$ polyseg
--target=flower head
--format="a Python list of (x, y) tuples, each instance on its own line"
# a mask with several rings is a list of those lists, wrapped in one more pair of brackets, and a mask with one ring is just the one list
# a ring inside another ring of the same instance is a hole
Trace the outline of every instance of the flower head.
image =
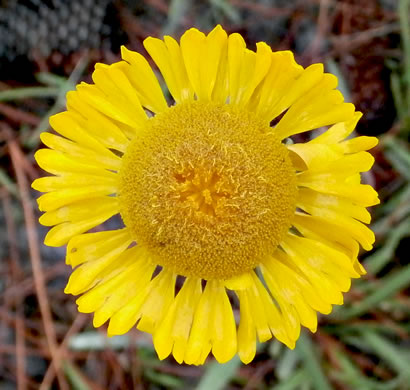
[[(38, 199), (42, 224), (52, 226), (44, 242), (51, 246), (67, 245), (67, 263), (74, 268), (65, 291), (80, 296), (77, 301), (80, 312), (94, 313), (94, 325), (98, 327), (109, 320), (109, 335), (123, 334), (134, 326), (153, 335), (154, 345), (161, 360), (172, 353), (178, 362), (202, 364), (211, 351), (219, 362), (229, 361), (237, 352), (245, 364), (254, 358), (257, 339), (262, 342), (274, 337), (293, 349), (302, 325), (314, 332), (317, 326), (317, 312), (330, 314), (333, 304), (343, 304), (343, 292), (349, 291), (351, 280), (365, 273), (357, 258), (360, 244), (366, 251), (372, 248), (375, 235), (363, 224), (371, 222), (366, 207), (378, 204), (378, 196), (371, 186), (360, 184), (360, 173), (370, 169), (374, 159), (365, 151), (378, 144), (374, 137), (348, 138), (361, 115), (336, 89), (337, 77), (323, 72), (322, 64), (314, 64), (305, 69), (297, 64), (289, 51), (274, 52), (263, 42), (258, 43), (256, 52), (248, 50), (240, 34), (229, 35), (219, 25), (207, 36), (195, 29), (188, 30), (178, 42), (167, 36), (162, 40), (148, 37), (143, 43), (160, 72), (176, 104), (168, 105), (156, 76), (143, 56), (123, 48), (121, 61), (110, 66), (98, 64), (93, 74), (93, 86), (83, 83), (67, 95), (67, 111), (53, 116), (49, 121), (58, 135), (43, 133), (40, 139), (50, 148), (37, 151), (36, 159), (40, 167), (54, 175), (35, 180), (32, 187), (46, 193)], [(289, 136), (328, 126), (325, 132), (305, 143), (284, 142)], [(123, 229), (87, 232), (119, 213), (124, 224)], [(239, 300), (240, 315), (236, 325), (232, 307)], [(281, 115), (275, 126), (269, 124)]]

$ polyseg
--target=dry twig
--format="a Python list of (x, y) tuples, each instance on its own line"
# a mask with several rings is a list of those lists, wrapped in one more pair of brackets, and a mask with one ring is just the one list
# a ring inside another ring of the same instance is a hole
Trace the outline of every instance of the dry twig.
[[(52, 363), (56, 371), (60, 389), (64, 390), (68, 390), (68, 386), (61, 372), (61, 356), (57, 347), (56, 335), (53, 322), (45, 285), (38, 242), (37, 232), (34, 214), (29, 193), (29, 187), (26, 175), (23, 167), (26, 165), (24, 156), (16, 140), (10, 137), (8, 141), (8, 147), (14, 169), (16, 174), (18, 187), (20, 192), (24, 215), (28, 240), (29, 249), (36, 292), (42, 317), (46, 337), (48, 346), (52, 359)], [(9, 129), (4, 129), (4, 131), (10, 132)]]

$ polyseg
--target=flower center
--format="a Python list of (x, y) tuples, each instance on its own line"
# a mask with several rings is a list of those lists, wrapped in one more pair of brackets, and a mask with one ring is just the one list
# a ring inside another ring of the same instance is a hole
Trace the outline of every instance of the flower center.
[(274, 251), (289, 228), (294, 213), (297, 192), (295, 171), (289, 159), (286, 147), (276, 138), (272, 129), (253, 114), (242, 110), (235, 106), (196, 101), (176, 105), (148, 120), (147, 124), (130, 144), (124, 156), (121, 170), (119, 195), (121, 214), (125, 224), (131, 231), (137, 243), (145, 247), (154, 261), (180, 275), (200, 277), (204, 279), (227, 279), (255, 268), (266, 256)]

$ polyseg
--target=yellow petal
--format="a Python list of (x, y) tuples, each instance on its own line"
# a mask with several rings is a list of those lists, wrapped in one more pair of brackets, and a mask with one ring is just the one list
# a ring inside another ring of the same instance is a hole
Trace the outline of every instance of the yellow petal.
[(244, 273), (244, 274), (237, 276), (233, 277), (229, 280), (225, 280), (224, 283), (225, 287), (231, 290), (237, 290), (235, 291), (244, 290), (250, 288), (253, 284), (253, 280), (251, 274), (249, 273)]
[(298, 166), (299, 170), (304, 170), (309, 169), (313, 170), (321, 168), (328, 165), (332, 161), (334, 161), (343, 157), (343, 148), (338, 145), (312, 144), (306, 143), (304, 144), (297, 144), (287, 145), (287, 148), (291, 151), (297, 154), (303, 161), (305, 165), (302, 168)]
[(253, 281), (252, 287), (247, 290), (249, 297), (249, 299), (252, 303), (250, 311), (255, 325), (257, 335), (260, 342), (265, 342), (272, 337), (271, 329), (270, 331), (268, 318), (266, 314), (266, 309), (263, 303), (260, 298), (260, 290), (257, 286), (263, 287), (260, 280), (253, 271), (251, 274)]
[(283, 248), (288, 255), (286, 261), (294, 267), (300, 270), (309, 281), (317, 290), (321, 298), (332, 304), (343, 304), (343, 297), (341, 293), (340, 288), (333, 283), (322, 270), (323, 263), (326, 259), (323, 258), (323, 254), (321, 254), (314, 252), (308, 248), (304, 248), (300, 241), (298, 241), (292, 236), (288, 234), (281, 244)]
[[(258, 104), (255, 108), (255, 112), (261, 117), (265, 119), (269, 122), (278, 115), (290, 106), (305, 89), (307, 87), (299, 86), (293, 87), (293, 83), (297, 80), (299, 75), (303, 72), (303, 68), (295, 62), (293, 53), (289, 51), (279, 51), (271, 54), (271, 65), (264, 80), (260, 86), (260, 96)], [(310, 77), (304, 77), (304, 80), (314, 83), (314, 79), (310, 73), (312, 69), (320, 78), (323, 72), (321, 67), (320, 72), (316, 72), (317, 66), (306, 70)], [(297, 95), (290, 95), (295, 92)]]
[(158, 354), (159, 359), (162, 360), (168, 356), (172, 352), (175, 359), (180, 363), (184, 360), (185, 352), (192, 323), (195, 311), (202, 293), (201, 280), (197, 278), (187, 278), (183, 286), (177, 295), (163, 319), (157, 328), (153, 336), (154, 346)]
[(67, 188), (47, 193), (39, 197), (37, 201), (40, 211), (53, 211), (59, 208), (81, 200), (92, 199), (115, 193), (117, 190), (117, 186), (105, 185), (100, 185), (96, 186), (91, 185), (87, 187), (86, 186), (77, 188)]
[[(187, 290), (187, 294), (189, 294), (188, 305), (184, 302), (179, 303), (180, 308), (177, 311), (176, 321), (174, 323), (172, 334), (174, 338), (173, 355), (177, 362), (182, 363), (184, 359), (190, 331), (192, 325), (193, 317), (201, 295), (202, 293), (201, 281), (198, 279), (191, 281), (191, 286)], [(185, 280), (184, 286), (187, 281), (189, 285), (189, 280)]]
[(245, 365), (252, 361), (255, 355), (256, 351), (256, 333), (251, 312), (250, 307), (249, 297), (246, 291), (238, 291), (238, 295), (240, 303), (240, 321), (238, 329), (238, 354), (241, 360)]
[(224, 47), (221, 51), (219, 58), (218, 64), (219, 64), (218, 68), (216, 72), (216, 76), (215, 82), (213, 88), (211, 100), (216, 103), (226, 104), (229, 94), (229, 85), (228, 62), (228, 39), (225, 39)]
[(213, 303), (214, 307), (213, 312), (213, 323), (211, 324), (213, 332), (212, 341), (212, 352), (216, 360), (220, 363), (224, 363), (230, 360), (237, 353), (237, 340), (236, 327), (231, 305), (225, 289), (222, 283), (214, 281), (207, 281), (210, 283), (214, 284), (213, 288), (216, 289), (215, 294), (216, 299)]
[[(147, 285), (151, 278), (154, 267), (152, 264), (135, 261), (128, 264), (127, 268), (109, 280), (102, 282), (86, 294), (90, 294), (89, 300), (97, 300), (99, 297), (101, 303), (95, 311), (93, 322), (94, 327), (99, 327), (124, 307), (137, 296), (145, 292)], [(114, 327), (110, 322), (108, 333), (110, 336), (119, 334), (119, 329)], [(135, 321), (129, 321), (127, 332), (135, 323)]]
[(372, 166), (374, 162), (374, 157), (369, 153), (362, 151), (357, 153), (346, 155), (339, 159), (331, 161), (327, 164), (323, 164), (322, 166), (317, 166), (309, 170), (309, 172), (305, 172), (300, 175), (300, 177), (309, 176), (310, 174), (323, 172), (331, 175), (335, 175), (339, 173), (345, 175), (345, 177), (361, 172), (365, 172), (369, 170)]
[[(119, 212), (118, 204), (114, 198), (96, 199), (89, 202), (83, 202), (65, 207), (56, 211), (45, 214), (40, 222), (49, 225), (60, 223), (49, 230), (44, 240), (45, 245), (56, 247), (64, 245), (74, 236), (85, 232), (104, 222)], [(86, 208), (87, 206), (92, 208), (91, 210)], [(59, 221), (68, 221), (61, 223)]]
[(66, 263), (74, 268), (83, 263), (89, 261), (93, 261), (107, 255), (114, 256), (121, 254), (131, 243), (132, 239), (128, 228), (124, 228), (118, 230), (97, 232), (93, 233), (82, 234), (71, 239), (68, 244), (67, 249)]
[(46, 212), (40, 217), (39, 222), (45, 226), (52, 226), (64, 222), (77, 222), (94, 217), (99, 214), (109, 210), (114, 210), (119, 213), (118, 203), (117, 199), (112, 197), (101, 197), (97, 198), (91, 199), (79, 202), (76, 202), (53, 211)]
[(315, 288), (306, 277), (305, 277), (294, 267), (292, 267), (289, 257), (284, 251), (276, 251), (273, 257), (264, 262), (262, 269), (263, 273), (268, 272), (277, 279), (281, 280), (292, 296), (298, 296), (302, 299), (314, 310), (324, 314), (330, 314), (332, 307), (326, 299), (320, 296)]
[(110, 155), (102, 155), (73, 142), (53, 134), (45, 132), (43, 132), (40, 136), (41, 141), (50, 148), (63, 153), (79, 162), (87, 165), (91, 165), (116, 171), (118, 171), (121, 165), (121, 159), (110, 151)]
[(313, 267), (315, 267), (328, 274), (328, 275), (332, 274), (349, 277), (359, 277), (359, 276), (354, 269), (351, 263), (350, 258), (343, 253), (332, 248), (317, 240), (297, 236), (289, 233), (286, 238), (286, 245), (292, 247), (292, 251), (299, 254), (304, 253), (305, 257), (306, 257), (305, 262)]
[[(336, 195), (349, 199), (359, 205), (366, 207), (372, 206), (380, 203), (377, 192), (369, 185), (357, 184), (349, 180), (352, 177), (347, 177), (343, 172), (333, 173), (318, 173), (307, 171), (297, 175), (298, 187), (306, 187), (319, 192)], [(360, 176), (358, 175), (357, 174), (358, 180), (360, 183)]]
[(193, 89), (188, 79), (185, 67), (183, 63), (181, 51), (179, 45), (171, 38), (166, 38), (166, 43), (156, 38), (148, 37), (143, 43), (145, 48), (152, 58), (158, 67), (162, 75), (171, 94), (177, 103), (193, 98)]
[[(292, 84), (288, 83), (284, 94), (280, 102), (281, 111), (277, 110), (274, 114), (276, 116), (278, 115), (301, 99), (303, 99), (309, 92), (310, 96), (318, 87), (322, 89), (326, 86), (329, 90), (337, 86), (337, 80), (333, 75), (325, 74), (323, 64), (317, 63), (319, 64), (312, 64), (302, 71), (301, 72), (299, 67), (296, 72), (297, 76)], [(292, 67), (296, 68), (292, 63)], [(324, 77), (328, 77), (326, 81)]]
[(344, 149), (344, 153), (354, 153), (371, 149), (377, 145), (379, 140), (375, 137), (360, 136), (362, 137), (356, 137), (345, 141), (340, 144), (343, 148)]
[[(245, 66), (244, 59), (246, 51), (246, 46), (245, 42), (240, 34), (235, 33), (228, 36), (228, 64), (229, 86), (229, 91), (230, 101), (235, 103), (239, 100), (238, 97), (241, 92), (241, 72), (246, 72)], [(253, 58), (250, 54), (249, 59)]]
[[(94, 327), (99, 327), (109, 319), (113, 313), (117, 311), (131, 300), (136, 294), (143, 282), (144, 278), (149, 280), (150, 275), (145, 276), (146, 271), (143, 267), (148, 268), (145, 264), (138, 264), (138, 262), (127, 260), (122, 271), (117, 273), (110, 278), (103, 279), (94, 287), (77, 299), (78, 310), (83, 313), (90, 313), (95, 312), (93, 323)], [(139, 285), (136, 281), (140, 280)], [(135, 278), (129, 275), (135, 276)]]
[(68, 173), (91, 174), (91, 175), (112, 177), (113, 173), (101, 167), (97, 167), (86, 163), (76, 161), (76, 159), (68, 157), (66, 154), (53, 150), (47, 149), (41, 149), (36, 152), (34, 156), (39, 166), (46, 171), (53, 174)]
[(357, 205), (348, 200), (334, 195), (322, 194), (307, 188), (300, 188), (298, 192), (297, 206), (309, 213), (317, 216), (321, 216), (324, 209), (330, 209), (340, 214), (351, 217), (368, 224), (371, 220), (370, 213), (362, 206)]
[[(244, 67), (241, 71), (241, 81), (243, 92), (241, 90), (233, 101), (245, 107), (257, 88), (264, 79), (270, 67), (272, 56), (271, 57), (272, 52), (269, 46), (263, 42), (259, 42), (256, 44), (257, 48), (256, 55), (252, 56), (252, 60), (249, 64), (249, 69), (245, 68), (247, 62), (245, 61)], [(253, 105), (254, 105), (254, 102), (249, 102)], [(244, 58), (247, 58), (246, 53)]]
[(80, 187), (89, 185), (91, 184), (96, 186), (105, 185), (113, 188), (117, 188), (117, 175), (113, 173), (111, 177), (74, 174), (65, 174), (61, 176), (53, 176), (43, 177), (35, 180), (32, 184), (32, 188), (38, 191), (43, 192), (49, 192), (64, 189), (70, 188), (74, 186)]
[(191, 28), (182, 35), (180, 42), (180, 46), (182, 55), (189, 80), (198, 98), (206, 98), (206, 94), (204, 97), (202, 94), (201, 71), (201, 61), (205, 61), (205, 55), (202, 59), (201, 55), (206, 49), (206, 38), (204, 34), (195, 28)]
[(202, 100), (211, 100), (214, 88), (218, 77), (218, 73), (222, 59), (226, 57), (227, 43), (227, 34), (219, 24), (205, 38), (204, 34), (195, 29), (188, 30), (181, 38), (181, 49), (187, 72), (189, 79), (197, 97)]
[[(107, 116), (133, 128), (137, 129), (142, 126), (147, 118), (140, 105), (136, 107), (135, 113), (125, 99), (119, 99), (117, 93), (113, 96), (108, 96), (101, 90), (94, 85), (89, 85), (85, 83), (82, 83), (77, 86), (77, 92), (81, 98), (85, 100), (94, 108)], [(99, 71), (96, 75), (100, 75)]]
[(67, 111), (65, 112), (56, 114), (50, 117), (49, 121), (51, 126), (56, 132), (82, 146), (85, 148), (90, 149), (96, 152), (101, 155), (106, 156), (113, 158), (113, 153), (103, 144), (96, 138), (85, 129), (79, 122), (75, 120), (75, 116)]
[(281, 319), (287, 335), (290, 340), (295, 341), (299, 338), (300, 332), (300, 320), (296, 311), (294, 307), (290, 305), (290, 304), (279, 283), (279, 279), (276, 275), (269, 272), (264, 272), (264, 278), (271, 294), (273, 298), (278, 305), (282, 314)]
[(137, 322), (141, 315), (141, 309), (148, 296), (150, 283), (151, 278), (156, 266), (152, 263), (141, 257), (142, 261), (140, 266), (139, 275), (136, 280), (137, 282), (137, 290), (130, 300), (116, 312), (111, 317), (107, 331), (107, 334), (110, 336), (123, 334), (129, 331)]
[(163, 269), (150, 283), (146, 299), (141, 309), (141, 318), (137, 326), (139, 330), (153, 334), (158, 324), (162, 319), (164, 315), (167, 311), (173, 300), (175, 292), (175, 287), (176, 275), (173, 273)]
[[(71, 118), (71, 122), (77, 123), (73, 130), (80, 126), (81, 127), (94, 138), (96, 139), (107, 148), (114, 149), (124, 152), (129, 143), (129, 140), (119, 126), (119, 123), (103, 114), (88, 104), (86, 100), (75, 91), (71, 91), (66, 94), (68, 111), (64, 112), (58, 115), (64, 115)], [(68, 130), (70, 121), (67, 123), (63, 121), (62, 126)]]
[(200, 62), (201, 69), (201, 89), (200, 96), (207, 100), (211, 100), (218, 78), (218, 73), (220, 70), (221, 63), (227, 56), (227, 34), (219, 24), (207, 35), (205, 42), (205, 52), (201, 53), (201, 64)]
[[(323, 97), (323, 99), (315, 102), (317, 107), (307, 106), (307, 102), (297, 106), (292, 106), (286, 113), (279, 123), (275, 128), (275, 132), (280, 139), (283, 139), (293, 135), (332, 124), (352, 116), (354, 112), (354, 105), (350, 103), (345, 103), (333, 102), (334, 98), (338, 93), (338, 91), (332, 91), (334, 94), (329, 94)], [(321, 105), (322, 109), (318, 110)]]
[(87, 261), (76, 268), (71, 275), (64, 291), (67, 294), (77, 295), (83, 293), (103, 280), (107, 280), (120, 273), (127, 268), (129, 262), (140, 257), (142, 252), (138, 247), (132, 247), (134, 248), (127, 249), (119, 253), (115, 251), (108, 253), (101, 257), (92, 261)]
[(299, 206), (308, 211), (312, 215), (334, 224), (344, 230), (347, 230), (348, 234), (360, 243), (364, 249), (371, 250), (375, 239), (374, 233), (370, 229), (360, 222), (354, 219), (349, 216), (344, 215), (338, 212), (327, 208), (321, 207), (313, 207), (299, 202)]
[[(135, 89), (125, 74), (118, 66), (122, 62), (108, 66), (100, 66), (96, 65), (95, 70), (92, 75), (93, 80), (98, 89), (102, 91), (108, 101), (124, 113), (133, 118), (136, 122), (134, 123), (124, 122), (131, 126), (143, 123), (146, 119), (146, 115)], [(92, 86), (87, 89), (93, 91)]]
[(212, 332), (211, 325), (213, 322), (212, 312), (213, 314), (213, 305), (215, 293), (215, 290), (212, 283), (207, 283), (200, 299), (194, 316), (185, 356), (185, 362), (188, 364), (201, 364), (203, 354), (206, 353), (205, 359), (211, 350), (212, 344), (211, 346)]
[(275, 128), (275, 132), (281, 140), (292, 135), (307, 131), (324, 126), (331, 125), (335, 123), (348, 120), (354, 116), (354, 105), (349, 103), (343, 103), (343, 96), (339, 91), (334, 89), (337, 84), (337, 80), (334, 75), (324, 74), (321, 80), (309, 91), (298, 99), (288, 110)]
[[(288, 348), (293, 349), (295, 346), (295, 340), (293, 337), (294, 332), (288, 332), (288, 320), (284, 318), (283, 313), (281, 313), (277, 307), (277, 303), (273, 302), (272, 297), (265, 286), (259, 281), (254, 284), (257, 291), (255, 293), (259, 297), (261, 305), (264, 309), (266, 317), (270, 330), (275, 337), (281, 342), (285, 344)], [(261, 266), (262, 273), (266, 270), (262, 267)]]
[(194, 316), (191, 332), (189, 338), (185, 356), (185, 362), (189, 364), (203, 364), (211, 349), (216, 359), (220, 364), (228, 361), (234, 356), (237, 351), (237, 341), (236, 328), (231, 305), (222, 282), (214, 280), (208, 280)]
[(355, 112), (352, 118), (346, 121), (338, 123), (332, 126), (326, 131), (313, 139), (308, 144), (316, 144), (314, 143), (323, 144), (334, 144), (338, 143), (342, 141), (351, 134), (360, 118), (362, 117), (362, 112)]
[(136, 52), (128, 50), (124, 45), (121, 49), (122, 58), (129, 63), (129, 66), (124, 67), (123, 70), (138, 95), (142, 105), (153, 112), (157, 113), (165, 111), (167, 108), (167, 104), (158, 81), (154, 73), (146, 59), (140, 54)]
[(339, 226), (335, 225), (324, 219), (309, 215), (297, 212), (294, 217), (293, 224), (303, 236), (322, 241), (335, 248), (343, 252), (350, 257), (353, 262), (356, 260), (359, 252), (359, 246), (356, 240), (354, 240), (348, 230), (344, 230)]
[(189, 80), (186, 68), (184, 62), (180, 45), (178, 43), (175, 39), (169, 36), (164, 36), (164, 42), (166, 47), (168, 51), (169, 60), (171, 68), (176, 80), (177, 85), (177, 89), (176, 94), (178, 98), (177, 102), (192, 99), (194, 94), (193, 88)]

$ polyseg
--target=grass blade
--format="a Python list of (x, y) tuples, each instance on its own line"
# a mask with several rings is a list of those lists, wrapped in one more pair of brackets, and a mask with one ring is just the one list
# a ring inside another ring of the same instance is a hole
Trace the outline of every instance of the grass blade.
[(410, 360), (404, 355), (399, 347), (393, 344), (375, 332), (368, 331), (362, 333), (362, 336), (366, 341), (372, 348), (375, 353), (387, 364), (410, 383)]
[(406, 87), (406, 93), (407, 107), (410, 108), (410, 16), (410, 0), (400, 0), (399, 2), (398, 11), (400, 23), (401, 33), (404, 55), (404, 80)]
[(91, 390), (91, 389), (84, 380), (77, 369), (72, 365), (68, 362), (67, 361), (63, 363), (63, 369), (65, 374), (71, 385), (71, 389), (76, 390)]
[(388, 236), (383, 246), (370, 256), (366, 257), (365, 262), (365, 268), (374, 275), (378, 273), (390, 260), (394, 255), (395, 250), (399, 244), (402, 238), (408, 235), (410, 230), (410, 217), (401, 223), (394, 229), (390, 230), (390, 234)]
[(340, 312), (340, 316), (345, 320), (362, 314), (373, 308), (384, 300), (392, 296), (400, 290), (410, 285), (410, 264), (400, 270), (393, 273), (379, 280), (378, 288), (373, 293), (369, 295), (363, 300), (355, 305), (355, 306)]
[(296, 371), (290, 376), (289, 376), (287, 380), (280, 383), (272, 388), (272, 390), (297, 390), (301, 389), (302, 385), (308, 381), (309, 377), (308, 372), (304, 369), (300, 369)]
[(224, 364), (220, 364), (216, 362), (213, 362), (206, 366), (206, 370), (201, 380), (196, 389), (197, 390), (222, 390), (226, 388), (228, 384), (235, 375), (238, 369), (241, 364), (240, 359), (236, 356), (229, 362)]
[(306, 335), (303, 331), (297, 343), (296, 348), (304, 362), (304, 365), (311, 379), (313, 386), (314, 390), (331, 390), (333, 389), (321, 368), (321, 365), (313, 346), (311, 339)]
[(45, 98), (54, 97), (58, 95), (59, 89), (55, 87), (28, 87), (24, 88), (18, 88), (8, 89), (0, 92), (0, 102), (17, 100), (29, 98)]
[(167, 389), (179, 389), (183, 388), (183, 382), (180, 377), (174, 376), (173, 376), (150, 369), (146, 369), (144, 373), (144, 376), (152, 383), (160, 385), (164, 388)]

